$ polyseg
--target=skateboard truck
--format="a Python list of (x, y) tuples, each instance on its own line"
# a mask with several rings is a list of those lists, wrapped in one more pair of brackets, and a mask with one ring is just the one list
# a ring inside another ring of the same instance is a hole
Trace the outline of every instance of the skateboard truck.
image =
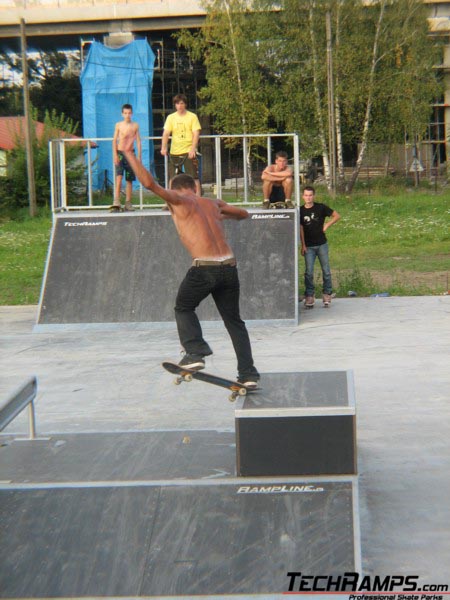
[(244, 397), (249, 390), (242, 384), (235, 381), (226, 379), (218, 376), (206, 373), (200, 370), (189, 370), (179, 366), (178, 364), (170, 362), (163, 362), (162, 365), (164, 369), (175, 375), (174, 384), (179, 385), (184, 382), (190, 382), (195, 379), (221, 387), (225, 388), (231, 391), (231, 395), (228, 398), (230, 402), (234, 402), (239, 396)]

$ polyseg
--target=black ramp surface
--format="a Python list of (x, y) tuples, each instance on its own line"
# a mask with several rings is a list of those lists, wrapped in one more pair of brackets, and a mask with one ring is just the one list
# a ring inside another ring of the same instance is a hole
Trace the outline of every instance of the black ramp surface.
[(199, 431), (179, 431), (78, 434), (55, 434), (49, 440), (31, 441), (4, 441), (0, 447), (0, 470), (2, 480), (18, 483), (126, 481), (211, 478), (235, 475), (235, 432)]
[[(190, 264), (191, 260), (179, 240), (170, 215), (166, 211), (131, 215), (81, 216), (56, 216), (42, 296), (38, 324), (157, 322), (174, 322), (173, 308), (177, 290)], [(246, 221), (225, 221), (225, 227), (229, 240), (237, 258), (241, 285), (241, 310), (243, 318), (249, 320), (294, 320), (297, 314), (296, 239), (296, 211), (278, 211), (276, 215), (254, 211)], [(212, 301), (208, 300), (199, 310), (201, 320), (218, 320), (219, 316)]]
[(311, 372), (261, 373), (260, 388), (255, 394), (248, 395), (243, 406), (245, 410), (257, 412), (260, 408), (278, 408), (282, 409), (297, 408), (320, 408), (349, 407), (349, 399), (347, 371), (319, 371)]
[(0, 549), (0, 597), (104, 596), (224, 594), (280, 593), (288, 589), (287, 571), (336, 575), (357, 568), (354, 545), (352, 481), (292, 481), (281, 483), (266, 479), (263, 484), (249, 480), (194, 484), (153, 483), (139, 486), (1, 490), (2, 542)]

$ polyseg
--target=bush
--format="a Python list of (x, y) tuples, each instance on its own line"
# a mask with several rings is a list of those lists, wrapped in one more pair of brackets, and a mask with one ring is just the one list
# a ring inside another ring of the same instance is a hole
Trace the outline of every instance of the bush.
[[(63, 115), (57, 115), (55, 111), (51, 113), (47, 112), (44, 119), (44, 134), (39, 138), (33, 134), (32, 144), (34, 164), (36, 196), (38, 206), (49, 206), (50, 196), (49, 139), (61, 138), (61, 131), (71, 135), (76, 128), (74, 123)], [(2, 182), (0, 193), (0, 200), (6, 209), (18, 209), (29, 205), (26, 149), (22, 139), (17, 138), (15, 147), (8, 156), (8, 176)], [(79, 172), (83, 167), (74, 164), (83, 151), (80, 147), (71, 146), (67, 148), (66, 157), (68, 169), (67, 176), (68, 182), (79, 178)], [(32, 111), (34, 117), (36, 112)]]

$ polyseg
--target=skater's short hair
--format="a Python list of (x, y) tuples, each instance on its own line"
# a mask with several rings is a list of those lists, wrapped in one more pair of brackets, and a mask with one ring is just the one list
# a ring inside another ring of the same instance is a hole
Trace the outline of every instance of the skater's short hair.
[(122, 108), (122, 112), (126, 109), (128, 109), (132, 111), (132, 105), (127, 103), (125, 104), (123, 104)]
[(314, 192), (312, 193), (315, 194), (315, 188), (312, 186), (308, 185), (303, 188), (303, 192), (308, 191)]
[(288, 157), (288, 153), (282, 150), (280, 151), (278, 151), (275, 156), (277, 158), (282, 158), (287, 159)]
[(175, 176), (171, 181), (170, 188), (174, 190), (183, 189), (190, 189), (196, 192), (196, 187), (195, 180), (189, 175), (183, 173)]

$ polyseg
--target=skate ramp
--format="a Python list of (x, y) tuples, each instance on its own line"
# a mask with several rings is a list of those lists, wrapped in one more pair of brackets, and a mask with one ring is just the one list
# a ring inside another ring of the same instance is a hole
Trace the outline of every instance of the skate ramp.
[[(42, 288), (37, 324), (37, 328), (75, 324), (113, 324), (136, 323), (169, 324), (174, 321), (173, 308), (178, 287), (190, 265), (191, 261), (179, 240), (170, 215), (164, 211), (154, 211), (149, 213), (121, 214), (57, 215), (55, 219)], [(252, 210), (250, 218), (244, 221), (224, 221), (227, 235), (237, 258), (241, 287), (241, 316), (246, 321), (269, 321), (298, 324), (297, 212), (293, 210), (267, 212)], [(202, 321), (217, 321), (220, 317), (211, 299), (207, 299), (200, 308), (199, 316)]]

